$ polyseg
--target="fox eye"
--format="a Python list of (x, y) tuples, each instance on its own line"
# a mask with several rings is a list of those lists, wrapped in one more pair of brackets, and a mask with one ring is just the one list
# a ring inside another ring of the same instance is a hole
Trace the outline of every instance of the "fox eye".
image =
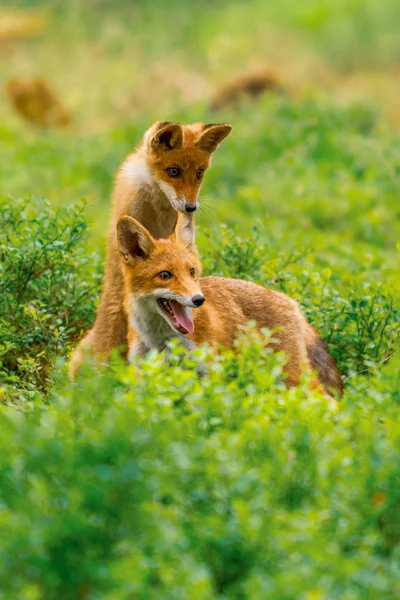
[(201, 168), (197, 170), (197, 177), (199, 180), (202, 176), (204, 172), (204, 169), (201, 169)]
[(196, 269), (192, 268), (190, 270), (190, 274), (194, 279), (195, 275), (195, 270)]
[(177, 178), (180, 174), (180, 169), (176, 167), (171, 167), (173, 168), (168, 168), (167, 171), (168, 176), (172, 178)]
[(158, 274), (159, 278), (165, 281), (171, 279), (173, 275), (168, 271), (163, 271)]

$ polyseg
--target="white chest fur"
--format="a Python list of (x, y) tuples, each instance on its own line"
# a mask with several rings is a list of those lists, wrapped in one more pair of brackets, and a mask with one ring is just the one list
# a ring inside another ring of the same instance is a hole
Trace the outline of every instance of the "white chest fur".
[(133, 358), (139, 354), (144, 354), (148, 351), (154, 349), (161, 352), (167, 347), (167, 342), (173, 339), (177, 339), (186, 349), (190, 349), (194, 348), (194, 343), (184, 335), (173, 329), (157, 310), (156, 299), (148, 298), (131, 300), (130, 305), (130, 321), (131, 325), (138, 334), (140, 339), (140, 342), (135, 342), (129, 350), (129, 359), (131, 363)]

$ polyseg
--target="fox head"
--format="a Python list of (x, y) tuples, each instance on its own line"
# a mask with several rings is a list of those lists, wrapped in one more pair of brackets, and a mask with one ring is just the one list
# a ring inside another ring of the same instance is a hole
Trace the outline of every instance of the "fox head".
[(124, 174), (136, 183), (156, 184), (169, 200), (174, 210), (182, 212), (193, 212), (199, 207), (199, 193), (205, 171), (210, 166), (212, 154), (223, 140), (230, 134), (232, 127), (227, 124), (208, 124), (198, 123), (191, 125), (185, 125), (173, 122), (157, 122), (145, 134), (138, 152), (130, 156), (123, 169)]
[(192, 308), (199, 307), (206, 301), (200, 287), (198, 278), (201, 272), (201, 265), (195, 245), (193, 215), (179, 214), (175, 232), (167, 239), (154, 239), (144, 227), (132, 217), (124, 216), (117, 223), (117, 234), (125, 281), (125, 309), (131, 318), (132, 308), (137, 310), (139, 306), (145, 309), (146, 314), (159, 313), (172, 328), (182, 334), (193, 334), (194, 324), (192, 318)]

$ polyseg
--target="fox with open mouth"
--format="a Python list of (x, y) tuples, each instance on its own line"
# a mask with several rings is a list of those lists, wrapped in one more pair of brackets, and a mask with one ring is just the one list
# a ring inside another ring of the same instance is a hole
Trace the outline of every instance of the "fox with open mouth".
[(124, 306), (129, 322), (128, 341), (130, 362), (136, 356), (145, 354), (152, 349), (163, 351), (171, 338), (178, 338), (186, 349), (191, 349), (207, 341), (212, 346), (233, 347), (238, 330), (250, 321), (255, 321), (258, 327), (274, 331), (273, 349), (284, 352), (286, 356), (286, 386), (297, 386), (304, 370), (317, 371), (318, 375), (312, 382), (312, 387), (322, 386), (326, 392), (343, 392), (343, 385), (338, 369), (326, 346), (315, 330), (307, 323), (297, 303), (282, 293), (267, 289), (252, 282), (213, 276), (201, 277), (201, 265), (195, 243), (195, 234), (193, 214), (179, 213), (175, 232), (167, 239), (154, 239), (145, 227), (129, 216), (122, 217), (117, 224), (117, 235), (124, 278)]

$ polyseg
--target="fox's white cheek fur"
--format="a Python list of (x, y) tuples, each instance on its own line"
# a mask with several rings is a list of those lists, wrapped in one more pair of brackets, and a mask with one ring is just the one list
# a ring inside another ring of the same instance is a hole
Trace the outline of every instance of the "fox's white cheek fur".
[(129, 310), (128, 314), (128, 318), (129, 322), (133, 329), (137, 329), (138, 325), (135, 313), (135, 300), (133, 295), (129, 295), (128, 304), (128, 310)]
[(150, 185), (152, 183), (152, 179), (147, 165), (145, 159), (141, 158), (135, 158), (129, 160), (123, 165), (121, 173), (129, 182), (136, 186), (146, 185), (146, 184)]
[(162, 181), (157, 181), (159, 186), (162, 191), (166, 196), (175, 210), (179, 210), (183, 211), (185, 203), (184, 199), (178, 199), (175, 191), (173, 187), (169, 185)]

